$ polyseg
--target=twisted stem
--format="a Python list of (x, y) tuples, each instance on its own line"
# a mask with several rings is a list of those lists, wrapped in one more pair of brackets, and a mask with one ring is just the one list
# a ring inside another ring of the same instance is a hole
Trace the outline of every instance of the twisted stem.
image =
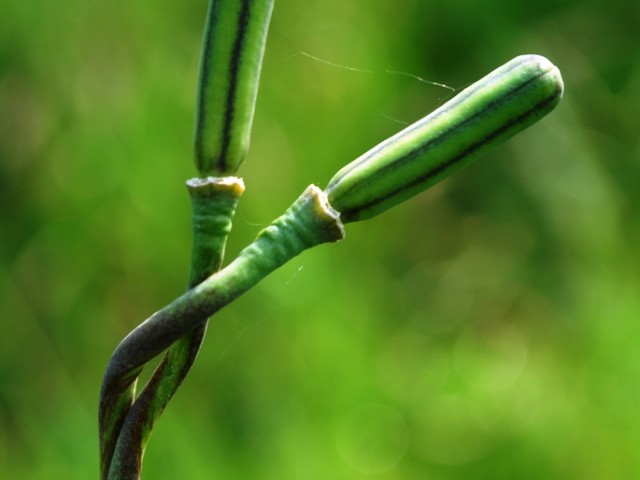
[[(105, 458), (111, 451), (111, 455), (102, 465), (102, 478), (135, 480), (140, 478), (143, 454), (155, 422), (179, 387), (196, 359), (206, 331), (207, 321), (206, 316), (197, 327), (174, 343), (165, 354), (139, 396), (131, 403), (135, 388), (123, 390), (119, 403), (130, 404), (128, 411), (122, 410), (119, 415), (124, 417), (119, 431), (109, 431), (109, 442), (105, 447)], [(193, 238), (192, 257), (188, 288), (192, 288), (219, 269), (222, 263), (226, 241), (238, 201), (244, 190), (243, 182), (236, 177), (210, 178), (204, 179), (192, 179), (187, 183), (192, 203), (192, 222)]]
[[(154, 416), (145, 417), (145, 411), (161, 414), (163, 401), (154, 404), (153, 397), (168, 401), (168, 397), (145, 394), (133, 403), (136, 380), (145, 364), (187, 334), (198, 340), (198, 330), (206, 319), (249, 289), (270, 273), (303, 251), (318, 244), (340, 240), (345, 235), (338, 213), (330, 207), (323, 191), (311, 185), (286, 212), (261, 232), (253, 243), (244, 249), (230, 265), (211, 276), (153, 315), (131, 332), (115, 350), (107, 367), (102, 386), (99, 411), (101, 433), (103, 478), (116, 479), (135, 479), (139, 473), (137, 460), (131, 458), (130, 449), (135, 447), (134, 441), (147, 439), (150, 431), (140, 427), (153, 424)], [(165, 383), (158, 377), (150, 382), (149, 391), (172, 392), (160, 387), (176, 385), (170, 382)], [(131, 435), (119, 435), (116, 445), (112, 443), (114, 432), (131, 431)], [(136, 423), (141, 418), (144, 422)]]

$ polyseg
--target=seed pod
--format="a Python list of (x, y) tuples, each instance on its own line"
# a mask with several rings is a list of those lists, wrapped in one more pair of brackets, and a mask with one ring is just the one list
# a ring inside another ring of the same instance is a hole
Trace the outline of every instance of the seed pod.
[(197, 168), (202, 176), (219, 176), (234, 175), (243, 161), (248, 149), (260, 74), (268, 27), (273, 6), (273, 0), (211, 0), (205, 29), (197, 97), (197, 108), (195, 134), (195, 159)]
[(340, 170), (330, 181), (326, 189), (331, 206), (339, 211), (343, 222), (351, 222), (370, 218), (422, 191), (454, 172), (494, 146), (503, 142), (526, 128), (551, 111), (559, 102), (563, 93), (563, 83), (559, 70), (546, 58), (536, 55), (525, 55), (517, 57), (470, 86), (432, 113), (383, 142)]

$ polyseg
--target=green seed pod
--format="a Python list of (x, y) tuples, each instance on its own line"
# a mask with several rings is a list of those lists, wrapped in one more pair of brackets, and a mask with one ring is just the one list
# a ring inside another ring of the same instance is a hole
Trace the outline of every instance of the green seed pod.
[(559, 102), (563, 93), (563, 82), (558, 68), (545, 58), (537, 55), (525, 55), (517, 57), (470, 86), (432, 113), (372, 149), (337, 172), (325, 189), (332, 207), (339, 211), (344, 223), (370, 218), (431, 186), (470, 162), (492, 147), (505, 141), (534, 123), (552, 110)]
[(211, 0), (204, 37), (197, 97), (197, 106), (195, 136), (195, 159), (197, 168), (202, 176), (218, 176), (235, 175), (248, 149), (259, 80), (267, 33), (274, 0)]

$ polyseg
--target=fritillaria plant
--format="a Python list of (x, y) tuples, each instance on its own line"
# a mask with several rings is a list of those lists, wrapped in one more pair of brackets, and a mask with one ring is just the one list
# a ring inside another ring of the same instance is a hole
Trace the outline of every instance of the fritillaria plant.
[[(186, 292), (142, 322), (117, 347), (108, 364), (100, 393), (99, 414), (101, 476), (102, 480), (139, 480), (143, 454), (154, 424), (191, 368), (204, 338), (208, 318), (293, 257), (314, 246), (344, 239), (346, 223), (369, 219), (419, 193), (544, 117), (562, 100), (563, 84), (559, 70), (546, 58), (536, 55), (520, 55), (469, 86), (435, 111), (366, 152), (334, 175), (325, 189), (310, 185), (287, 211), (266, 228), (229, 265), (222, 269), (224, 249), (237, 205), (244, 190), (243, 180), (236, 175), (248, 148), (263, 55), (274, 0), (211, 0), (205, 30), (198, 88), (195, 134), (195, 164), (200, 176), (186, 182), (192, 205), (193, 246), (191, 268)], [(144, 366), (157, 355), (165, 354), (141, 392), (136, 395), (137, 380)]]

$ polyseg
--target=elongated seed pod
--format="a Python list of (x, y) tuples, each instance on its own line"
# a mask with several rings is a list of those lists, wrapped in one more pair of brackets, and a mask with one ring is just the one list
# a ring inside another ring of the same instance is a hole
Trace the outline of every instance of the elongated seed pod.
[(330, 181), (326, 189), (331, 206), (341, 213), (341, 220), (346, 223), (370, 218), (433, 185), (479, 156), (493, 146), (503, 142), (549, 113), (559, 102), (563, 93), (563, 82), (558, 68), (545, 58), (537, 55), (523, 55), (515, 58), (467, 88), (429, 115), (375, 147), (339, 171)]
[(205, 29), (197, 96), (197, 106), (195, 132), (195, 162), (201, 175), (225, 176), (235, 174), (243, 160), (248, 149), (260, 74), (268, 27), (273, 6), (273, 0), (211, 0)]

